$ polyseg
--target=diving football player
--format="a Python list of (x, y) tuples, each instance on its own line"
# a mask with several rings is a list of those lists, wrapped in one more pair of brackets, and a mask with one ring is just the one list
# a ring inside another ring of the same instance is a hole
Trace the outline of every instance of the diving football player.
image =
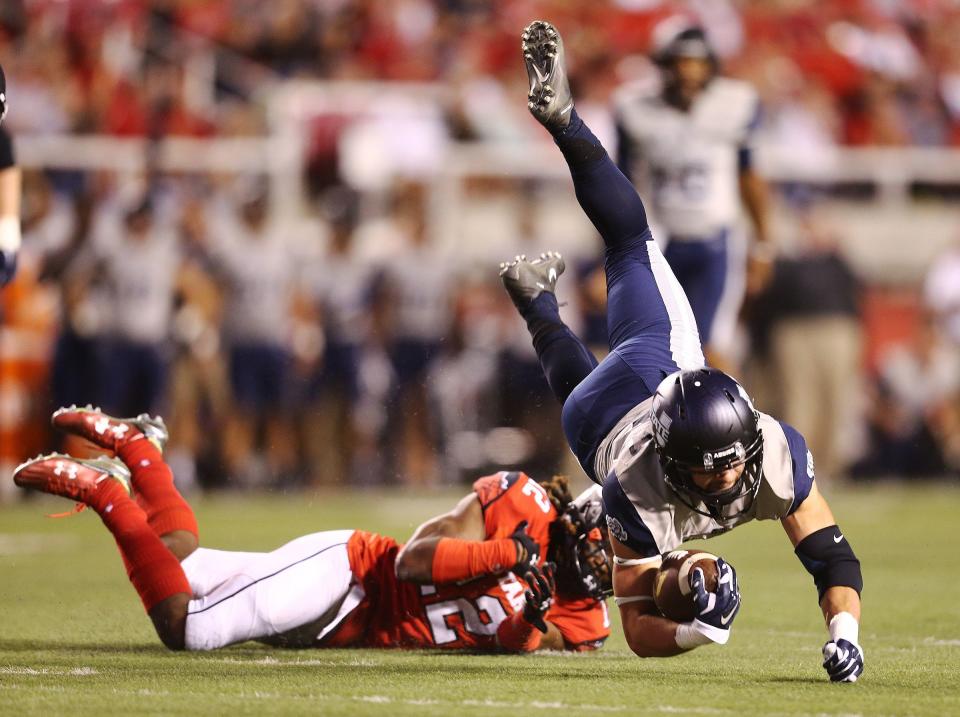
[(823, 647), (823, 665), (832, 681), (854, 682), (863, 671), (863, 651), (859, 644), (861, 573), (859, 562), (815, 483), (813, 462), (802, 436), (795, 429), (755, 410), (746, 391), (731, 376), (705, 365), (695, 321), (685, 295), (652, 237), (641, 198), (576, 112), (566, 76), (563, 43), (554, 26), (537, 20), (522, 32), (522, 49), (529, 77), (529, 111), (550, 132), (568, 164), (578, 201), (604, 240), (610, 354), (600, 363), (561, 320), (553, 288), (564, 267), (562, 256), (548, 253), (533, 262), (521, 257), (500, 267), (503, 282), (526, 323), (549, 384), (562, 405), (562, 423), (569, 445), (588, 475), (603, 486), (603, 501), (615, 561), (613, 585), (627, 642), (638, 656), (672, 656), (710, 643), (726, 644), (741, 601), (735, 573), (731, 565), (719, 560), (719, 585), (714, 593), (706, 591), (702, 573), (695, 570), (692, 582), (699, 615), (689, 623), (677, 623), (660, 615), (653, 602), (653, 583), (662, 555), (688, 540), (715, 536), (754, 519), (779, 520), (804, 567), (812, 574), (830, 638)]

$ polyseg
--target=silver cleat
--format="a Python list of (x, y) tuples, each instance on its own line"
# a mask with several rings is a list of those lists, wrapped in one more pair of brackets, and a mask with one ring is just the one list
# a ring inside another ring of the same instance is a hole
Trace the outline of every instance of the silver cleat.
[(528, 108), (531, 113), (541, 124), (552, 130), (561, 129), (569, 125), (572, 110), (574, 105), (566, 73), (563, 43), (559, 33), (553, 25), (545, 21), (538, 20), (529, 24), (522, 33), (522, 50), (529, 81)]

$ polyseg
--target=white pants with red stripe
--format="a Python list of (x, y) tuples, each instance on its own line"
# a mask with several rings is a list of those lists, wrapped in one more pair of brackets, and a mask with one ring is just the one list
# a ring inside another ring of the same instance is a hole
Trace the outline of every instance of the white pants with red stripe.
[(188, 606), (185, 639), (187, 650), (209, 650), (248, 640), (274, 641), (290, 647), (308, 647), (337, 624), (363, 598), (358, 586), (354, 585), (347, 553), (347, 542), (354, 531), (342, 530), (316, 533), (298, 538), (269, 553), (234, 552), (199, 548), (181, 563), (195, 596)]

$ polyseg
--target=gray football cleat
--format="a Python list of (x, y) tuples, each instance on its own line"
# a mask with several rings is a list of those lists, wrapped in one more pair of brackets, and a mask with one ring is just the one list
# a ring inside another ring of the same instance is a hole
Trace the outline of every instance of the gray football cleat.
[(550, 130), (561, 129), (569, 125), (572, 110), (574, 105), (566, 73), (563, 43), (559, 33), (553, 25), (545, 21), (538, 20), (529, 24), (522, 33), (522, 50), (529, 81), (528, 108), (532, 115), (542, 124)]
[(515, 306), (522, 312), (543, 292), (555, 293), (556, 282), (565, 269), (565, 263), (560, 253), (549, 251), (541, 254), (539, 258), (529, 262), (525, 255), (517, 255), (513, 261), (501, 263), (499, 275)]
[(112, 479), (120, 483), (129, 495), (130, 489), (131, 472), (121, 460), (104, 456), (94, 459), (80, 459), (62, 454), (50, 454), (36, 457), (21, 464), (14, 470), (14, 482), (20, 487), (31, 488), (47, 493), (64, 497), (83, 503), (87, 503), (100, 484), (105, 480)]

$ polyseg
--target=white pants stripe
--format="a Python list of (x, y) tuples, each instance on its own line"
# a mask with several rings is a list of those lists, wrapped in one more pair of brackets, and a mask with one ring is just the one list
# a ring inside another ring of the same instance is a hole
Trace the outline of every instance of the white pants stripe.
[(655, 241), (648, 241), (646, 245), (652, 271), (671, 323), (670, 347), (673, 360), (681, 370), (689, 370), (701, 368), (705, 365), (705, 361), (695, 319), (687, 297)]

